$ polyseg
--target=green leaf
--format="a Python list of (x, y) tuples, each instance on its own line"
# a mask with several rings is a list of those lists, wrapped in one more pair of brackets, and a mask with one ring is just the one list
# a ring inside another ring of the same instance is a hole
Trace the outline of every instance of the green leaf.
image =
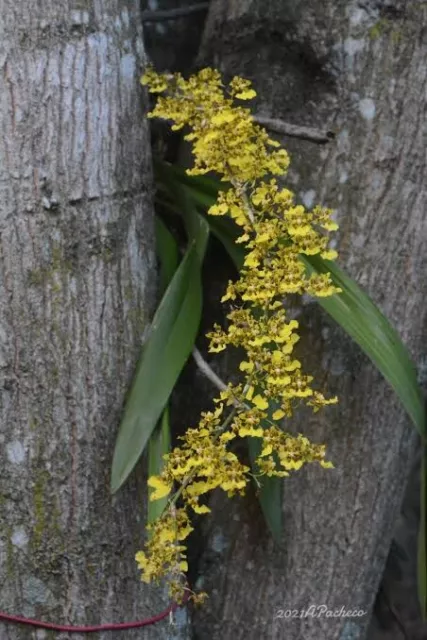
[(157, 216), (155, 219), (156, 246), (157, 254), (160, 260), (159, 289), (160, 295), (164, 295), (163, 294), (170, 282), (178, 266), (179, 258), (178, 246), (173, 236), (161, 219)]
[(400, 339), (398, 334), (378, 308), (374, 304), (366, 293), (333, 262), (324, 260), (319, 256), (304, 256), (303, 260), (309, 272), (330, 273), (333, 283), (342, 289), (342, 293), (326, 298), (316, 298), (319, 303), (355, 341), (368, 356), (393, 388), (421, 435), (425, 434), (425, 412), (423, 396), (417, 380), (416, 370), (405, 347)]
[[(194, 241), (199, 264), (202, 266), (209, 237), (209, 226), (204, 218), (198, 214), (192, 202), (178, 184), (174, 189), (176, 196), (175, 201), (180, 202), (183, 206), (182, 210), (188, 238)], [(161, 219), (156, 217), (157, 252), (161, 262), (160, 285), (162, 292), (166, 287), (172, 278), (178, 264), (178, 248), (174, 238)], [(148, 476), (159, 475), (164, 467), (163, 455), (170, 450), (170, 433), (169, 410), (166, 406), (160, 423), (150, 437), (148, 448)], [(148, 503), (148, 522), (151, 523), (161, 515), (167, 503), (168, 497), (163, 499)]]
[(426, 525), (427, 517), (427, 448), (425, 442), (423, 442), (423, 448), (421, 465), (420, 496), (420, 525), (418, 533), (417, 575), (418, 583), (418, 595), (423, 619), (426, 620), (427, 614), (427, 537), (427, 529)]
[(182, 205), (182, 215), (186, 229), (187, 235), (189, 241), (193, 240), (195, 243), (200, 266), (203, 264), (204, 259), (209, 237), (210, 228), (206, 219), (198, 213), (196, 208), (186, 192), (180, 188), (175, 190), (177, 201)]
[[(174, 275), (177, 269), (179, 260), (179, 253), (177, 244), (172, 234), (160, 218), (156, 216), (155, 221), (156, 243), (157, 255), (160, 261), (159, 288), (161, 296), (168, 286)], [(160, 475), (164, 466), (163, 456), (170, 451), (170, 445), (171, 441), (169, 407), (166, 405), (161, 417), (160, 423), (156, 427), (150, 437), (148, 445), (148, 477), (155, 475)], [(161, 515), (167, 503), (167, 497), (153, 502), (148, 501), (147, 510), (147, 520), (150, 524)]]
[(149, 335), (144, 347), (127, 401), (116, 442), (112, 464), (111, 487), (112, 493), (116, 492), (126, 480), (140, 457), (177, 381), (179, 375), (192, 350), (199, 326), (201, 316), (202, 298), (200, 270), (200, 262), (193, 242), (176, 272), (162, 299), (154, 317)]
[[(283, 530), (282, 517), (283, 479), (275, 476), (270, 477), (265, 475), (259, 480), (261, 486), (258, 488), (257, 495), (265, 520), (275, 542), (280, 545)], [(261, 440), (250, 436), (247, 440), (252, 469), (256, 470), (255, 460), (261, 452)]]
[(245, 252), (242, 245), (236, 244), (235, 241), (239, 234), (236, 226), (229, 218), (219, 217), (209, 217), (209, 223), (213, 235), (221, 242), (234, 264), (238, 272), (242, 268), (245, 256)]
[(185, 225), (188, 239), (195, 241), (196, 247), (200, 262), (203, 262), (210, 231), (208, 222), (204, 216), (200, 215), (197, 211), (195, 199), (192, 188), (187, 186), (182, 180), (185, 175), (185, 170), (163, 162), (156, 161), (156, 177), (163, 187), (165, 199), (161, 198), (158, 199), (163, 206), (168, 208), (182, 217)]
[(184, 168), (178, 165), (174, 165), (158, 160), (154, 162), (156, 181), (164, 195), (171, 200), (172, 208), (176, 211), (171, 193), (178, 187), (184, 192), (187, 193), (193, 205), (206, 209), (216, 202), (219, 189), (227, 190), (231, 185), (225, 181), (221, 183), (217, 180), (208, 176), (189, 176)]
[[(171, 439), (169, 415), (169, 409), (167, 405), (162, 414), (160, 422), (155, 429), (150, 438), (148, 449), (148, 477), (155, 475), (160, 475), (164, 466), (163, 456), (170, 452), (171, 443)], [(160, 500), (152, 501), (148, 501), (147, 512), (147, 519), (148, 523), (154, 522), (162, 513), (168, 501), (168, 495)]]
[[(160, 294), (163, 294), (173, 277), (178, 267), (179, 257), (178, 247), (174, 237), (160, 218), (156, 217), (155, 221), (156, 241), (156, 245), (157, 255), (160, 261), (159, 288)], [(162, 471), (164, 464), (163, 456), (170, 451), (171, 436), (170, 431), (169, 407), (166, 405), (161, 417), (160, 423), (156, 426), (149, 439), (148, 446), (148, 477), (155, 475), (159, 475)], [(163, 511), (167, 503), (167, 497), (157, 501), (148, 501), (147, 510), (147, 520), (149, 524), (158, 518)]]
[(200, 198), (206, 198), (210, 195), (211, 201), (215, 201), (220, 188), (228, 189), (230, 187), (229, 183), (225, 182), (220, 183), (217, 179), (208, 175), (202, 175), (194, 176), (188, 175), (185, 168), (179, 165), (175, 165), (156, 159), (153, 161), (156, 179), (156, 182), (162, 185), (166, 192), (168, 192), (171, 182), (173, 182), (190, 188), (192, 192), (200, 194)]
[[(284, 487), (283, 479), (276, 476), (268, 476), (264, 475), (255, 481), (261, 485), (256, 487), (257, 491), (257, 495), (266, 523), (274, 541), (278, 544), (281, 544), (283, 529), (282, 514), (282, 510)], [(262, 442), (259, 438), (253, 437), (248, 437), (247, 442), (252, 472), (258, 475), (259, 471), (256, 460), (262, 450)], [(271, 422), (275, 422), (272, 417), (275, 411), (280, 408), (280, 403), (276, 402), (270, 400), (268, 415), (269, 422), (263, 419), (260, 424), (263, 429), (267, 429), (271, 426)], [(254, 394), (258, 393), (260, 389), (256, 388)]]

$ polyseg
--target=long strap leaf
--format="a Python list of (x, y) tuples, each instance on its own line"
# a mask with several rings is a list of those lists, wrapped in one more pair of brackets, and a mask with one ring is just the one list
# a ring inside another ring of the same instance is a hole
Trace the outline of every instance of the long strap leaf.
[(342, 289), (343, 293), (331, 297), (318, 299), (319, 303), (353, 339), (369, 357), (393, 388), (398, 396), (415, 426), (422, 436), (425, 432), (425, 416), (423, 396), (417, 381), (416, 369), (406, 349), (395, 330), (379, 309), (374, 304), (366, 293), (339, 267), (333, 262), (324, 260), (318, 256), (304, 256), (304, 262), (310, 272), (324, 273), (329, 272), (334, 283)]
[(156, 243), (156, 251), (160, 261), (159, 288), (160, 295), (162, 296), (173, 277), (178, 267), (179, 259), (179, 253), (177, 244), (173, 236), (159, 216), (156, 216), (155, 221)]
[[(148, 448), (148, 477), (158, 475), (162, 472), (164, 465), (163, 456), (170, 451), (171, 441), (171, 433), (169, 417), (169, 408), (167, 405), (162, 414), (160, 422), (150, 437)], [(155, 521), (162, 513), (168, 501), (168, 496), (155, 501), (148, 501), (147, 510), (147, 521), (149, 524)]]
[[(156, 252), (160, 262), (159, 285), (159, 291), (162, 296), (170, 283), (178, 267), (179, 259), (179, 255), (178, 246), (173, 236), (159, 216), (155, 217), (156, 243)], [(158, 475), (162, 472), (164, 464), (164, 455), (169, 453), (171, 445), (171, 434), (169, 410), (167, 403), (159, 421), (149, 438), (148, 447), (148, 477)], [(167, 497), (156, 501), (148, 501), (147, 508), (147, 522), (152, 523), (161, 515), (167, 503)]]
[(140, 457), (176, 383), (178, 377), (191, 352), (200, 322), (202, 301), (200, 274), (200, 265), (194, 242), (193, 242), (177, 270), (161, 301), (153, 320), (149, 336), (143, 348), (143, 352), (136, 370), (135, 378), (128, 397), (116, 442), (113, 458), (111, 477), (111, 492), (116, 492), (128, 477)]
[(423, 440), (422, 456), (420, 476), (420, 526), (418, 534), (417, 572), (418, 590), (418, 596), (423, 617), (425, 621), (427, 617), (427, 536), (427, 483), (427, 450), (425, 442)]

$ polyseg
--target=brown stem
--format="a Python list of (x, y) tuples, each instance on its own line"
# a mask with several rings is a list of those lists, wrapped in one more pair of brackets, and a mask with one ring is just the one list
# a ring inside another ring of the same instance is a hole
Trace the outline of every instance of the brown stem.
[(255, 115), (254, 118), (256, 122), (273, 132), (317, 143), (323, 144), (329, 142), (335, 138), (335, 134), (331, 131), (323, 130), (312, 127), (291, 124), (279, 119)]

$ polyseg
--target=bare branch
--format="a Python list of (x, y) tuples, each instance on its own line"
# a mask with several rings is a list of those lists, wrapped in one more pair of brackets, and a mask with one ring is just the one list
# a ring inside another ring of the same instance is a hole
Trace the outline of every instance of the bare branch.
[[(205, 361), (199, 350), (194, 346), (192, 353), (192, 355), (197, 365), (200, 370), (212, 383), (215, 386), (221, 391), (226, 390), (228, 387), (224, 381), (220, 378), (217, 375), (211, 368), (209, 364)], [(237, 408), (241, 408), (250, 409), (250, 406), (246, 403), (242, 402), (235, 398), (231, 403)], [(243, 390), (243, 394), (247, 391), (249, 387), (247, 383)]]
[(322, 144), (329, 142), (334, 139), (335, 135), (332, 131), (321, 130), (313, 127), (301, 126), (285, 122), (279, 119), (272, 118), (261, 116), (253, 116), (256, 122), (273, 132)]
[(227, 385), (223, 382), (211, 368), (209, 364), (205, 361), (199, 350), (194, 346), (192, 353), (192, 355), (198, 367), (207, 378), (221, 391), (227, 389)]

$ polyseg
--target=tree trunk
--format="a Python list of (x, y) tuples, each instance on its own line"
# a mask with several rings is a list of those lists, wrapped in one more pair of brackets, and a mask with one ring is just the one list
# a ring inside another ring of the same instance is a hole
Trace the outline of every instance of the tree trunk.
[[(258, 95), (257, 114), (335, 131), (336, 140), (323, 146), (284, 137), (282, 143), (291, 151), (291, 168), (286, 182), (308, 208), (317, 202), (337, 209), (340, 230), (337, 237), (341, 265), (367, 291), (399, 331), (418, 365), (426, 343), (427, 253), (425, 123), (427, 12), (426, 3), (372, 0), (362, 3), (331, 0), (213, 0), (199, 62), (216, 66), (229, 77), (235, 73), (253, 79)], [(364, 639), (418, 440), (410, 421), (387, 383), (354, 344), (310, 299), (300, 311), (300, 321), (305, 330), (301, 356), (327, 393), (340, 395), (340, 404), (312, 416), (301, 414), (288, 428), (303, 432), (317, 442), (325, 442), (336, 469), (306, 468), (284, 481), (284, 530), (282, 547), (275, 546), (266, 532), (254, 494), (229, 506), (227, 497), (215, 496), (211, 524), (206, 526), (198, 583), (211, 594), (208, 603), (194, 617), (195, 636), (201, 640), (219, 639), (356, 640)], [(300, 617), (300, 610), (323, 605), (332, 613), (344, 607), (348, 617), (327, 615)]]
[[(165, 595), (141, 583), (133, 554), (143, 546), (145, 492), (141, 469), (117, 496), (110, 497), (109, 482), (112, 452), (125, 395), (129, 386), (154, 303), (155, 267), (149, 135), (143, 113), (139, 79), (144, 59), (138, 0), (64, 1), (0, 0), (0, 131), (0, 425), (0, 577), (1, 587), (0, 610), (66, 624), (93, 624), (149, 617), (166, 607)], [(67, 637), (19, 626), (0, 624), (1, 639)], [(130, 632), (133, 638), (170, 638), (167, 621), (156, 626)], [(106, 633), (91, 636), (104, 639), (114, 636)], [(130, 636), (120, 631), (113, 638)]]

